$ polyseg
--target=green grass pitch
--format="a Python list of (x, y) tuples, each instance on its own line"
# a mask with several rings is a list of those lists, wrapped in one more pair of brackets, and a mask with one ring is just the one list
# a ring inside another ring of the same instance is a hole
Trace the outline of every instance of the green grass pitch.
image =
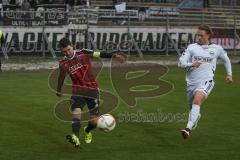
[[(188, 140), (184, 140), (180, 137), (179, 130), (185, 126), (186, 122), (181, 121), (147, 122), (127, 122), (119, 119), (119, 115), (126, 113), (136, 113), (140, 111), (146, 113), (154, 113), (160, 110), (165, 114), (170, 114), (174, 115), (187, 113), (187, 105), (185, 89), (185, 70), (170, 66), (168, 74), (163, 78), (173, 83), (175, 87), (174, 91), (164, 96), (156, 98), (138, 100), (138, 105), (134, 108), (127, 107), (120, 101), (119, 107), (112, 113), (118, 120), (116, 129), (110, 133), (104, 133), (98, 130), (93, 131), (94, 136), (93, 142), (87, 145), (82, 142), (80, 149), (73, 148), (65, 139), (65, 135), (70, 133), (70, 123), (60, 121), (54, 116), (53, 112), (54, 106), (60, 99), (48, 88), (48, 75), (50, 71), (43, 70), (37, 71), (25, 71), (5, 72), (0, 74), (0, 160), (67, 160), (71, 159), (90, 160), (128, 160), (174, 160), (178, 159), (195, 160), (207, 160), (212, 159), (225, 160), (227, 159), (236, 160), (240, 158), (239, 147), (240, 149), (240, 111), (239, 106), (240, 80), (239, 82), (240, 72), (239, 65), (233, 65), (235, 83), (229, 86), (224, 83), (225, 75), (225, 71), (223, 66), (218, 66), (215, 78), (216, 84), (213, 91), (207, 100), (202, 106), (201, 112), (202, 116), (197, 128)], [(102, 71), (98, 81), (104, 89), (113, 90), (110, 84), (108, 69)]]

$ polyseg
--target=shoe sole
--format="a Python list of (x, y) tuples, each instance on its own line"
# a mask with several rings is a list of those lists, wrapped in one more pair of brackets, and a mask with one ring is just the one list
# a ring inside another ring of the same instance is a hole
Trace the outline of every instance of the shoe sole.
[(189, 137), (189, 133), (185, 130), (181, 130), (180, 132), (183, 138), (186, 139)]
[(79, 148), (80, 145), (74, 145), (75, 148)]
[(70, 135), (67, 135), (66, 138), (69, 142), (73, 144), (73, 143), (72, 139)]

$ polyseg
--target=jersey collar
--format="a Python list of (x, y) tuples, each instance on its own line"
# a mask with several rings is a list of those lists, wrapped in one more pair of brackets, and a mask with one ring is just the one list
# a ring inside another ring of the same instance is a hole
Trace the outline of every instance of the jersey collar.
[(76, 54), (76, 50), (74, 50), (74, 53), (72, 57), (69, 57), (65, 56), (66, 59), (71, 60), (74, 58), (75, 58)]

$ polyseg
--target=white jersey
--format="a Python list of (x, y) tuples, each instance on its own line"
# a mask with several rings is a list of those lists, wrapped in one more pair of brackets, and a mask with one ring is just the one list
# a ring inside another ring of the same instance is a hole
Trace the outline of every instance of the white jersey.
[[(231, 63), (229, 59), (225, 50), (219, 45), (214, 44), (206, 45), (200, 45), (196, 43), (189, 45), (185, 51), (180, 58), (178, 66), (184, 68), (188, 68), (187, 74), (186, 77), (187, 84), (194, 84), (202, 82), (209, 80), (213, 80), (214, 74), (216, 67), (217, 59), (220, 58), (224, 61), (224, 64), (228, 75), (232, 75), (232, 72)], [(201, 61), (202, 63), (198, 68), (194, 67), (192, 67), (192, 63), (195, 61)]]

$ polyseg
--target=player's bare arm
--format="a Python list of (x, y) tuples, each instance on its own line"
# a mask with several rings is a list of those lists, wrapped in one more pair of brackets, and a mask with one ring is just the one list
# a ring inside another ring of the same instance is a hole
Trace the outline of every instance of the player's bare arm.
[(61, 68), (60, 66), (60, 72), (58, 78), (57, 90), (56, 94), (59, 98), (60, 97), (63, 95), (62, 92), (62, 86), (63, 86), (66, 75), (66, 74)]
[(102, 52), (89, 50), (85, 49), (86, 50), (83, 50), (86, 55), (97, 58), (110, 58), (114, 57), (115, 59), (116, 60), (120, 62), (121, 63), (123, 63), (126, 59), (124, 54), (122, 53), (112, 52), (108, 53), (110, 52)]
[(225, 81), (228, 85), (229, 84), (233, 83), (232, 73), (232, 69), (231, 62), (226, 52), (222, 49), (222, 54), (220, 56), (221, 59), (223, 60), (224, 64), (227, 74), (226, 79), (225, 77)]

